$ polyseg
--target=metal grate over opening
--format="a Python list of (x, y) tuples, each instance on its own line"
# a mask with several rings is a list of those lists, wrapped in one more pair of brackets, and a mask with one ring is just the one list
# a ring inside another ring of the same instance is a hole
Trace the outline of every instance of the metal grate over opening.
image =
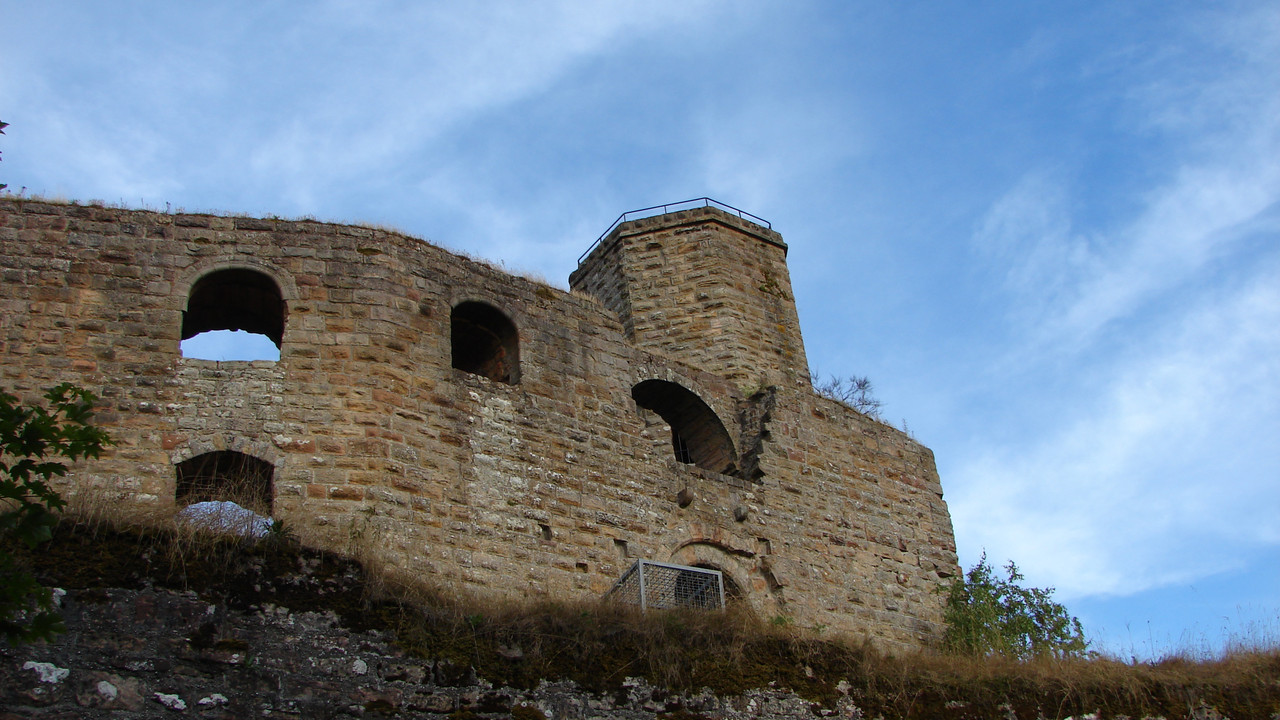
[(693, 608), (698, 609), (720, 609), (724, 607), (724, 586), (722, 573), (716, 570), (656, 562), (639, 559), (627, 570), (608, 593), (608, 597), (639, 606), (643, 609)]

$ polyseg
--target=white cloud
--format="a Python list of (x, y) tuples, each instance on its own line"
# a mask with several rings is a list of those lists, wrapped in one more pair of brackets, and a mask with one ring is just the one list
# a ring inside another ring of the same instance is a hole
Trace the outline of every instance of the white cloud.
[[(453, 149), (432, 147), (457, 127), (547, 90), (581, 64), (712, 16), (727, 5), (717, 0), (588, 6), (563, 0), (535, 6), (500, 2), (448, 4), (332, 2), (303, 14), (290, 7), (203, 6), (176, 12), (158, 6), (123, 19), (89, 6), (78, 13), (33, 9), (23, 19), (30, 36), (3, 90), (16, 105), (43, 108), (41, 122), (25, 123), (24, 148), (34, 158), (32, 171), (44, 177), (77, 177), (76, 196), (91, 188), (138, 191), (176, 196), (186, 192), (204, 202), (220, 202), (210, 194), (237, 192), (248, 197), (281, 194), (291, 206), (271, 208), (278, 213), (323, 213), (343, 185), (377, 183), (411, 160), (430, 165), (433, 156)], [(60, 156), (65, 163), (51, 166), (43, 160), (65, 146), (69, 136), (80, 150)], [(129, 180), (130, 175), (167, 178), (147, 186)]]
[(1273, 510), (1280, 505), (1280, 455), (1274, 449), (1280, 400), (1280, 320), (1280, 257), (1273, 254), (1248, 283), (1221, 298), (1207, 300), (1187, 315), (1170, 317), (1151, 337), (1169, 337), (1115, 367), (1095, 397), (1042, 410), (1065, 413), (1058, 431), (1027, 448), (1006, 447), (966, 460), (951, 476), (951, 504), (962, 548), (1010, 549), (1032, 580), (1057, 587), (1067, 597), (1094, 594), (1124, 594), (1208, 575), (1244, 561), (1235, 548), (1280, 542), (1280, 523)]
[[(115, 127), (112, 141), (107, 143), (86, 128), (84, 122), (56, 111), (36, 108), (23, 114), (23, 133), (32, 132), (32, 124), (36, 127), (41, 139), (37, 144), (24, 142), (23, 153), (34, 151), (39, 155), (40, 163), (52, 169), (49, 178), (61, 178), (50, 185), (37, 185), (36, 182), (50, 182), (39, 178), (23, 181), (32, 183), (29, 192), (54, 196), (64, 195), (80, 200), (123, 201), (127, 204), (140, 204), (144, 201), (152, 202), (175, 191), (178, 185), (170, 173), (154, 173), (148, 168), (139, 167), (139, 158), (153, 158), (164, 152), (166, 143), (162, 137), (122, 125)], [(61, 184), (73, 180), (77, 183), (74, 187)]]
[[(1218, 44), (1229, 57), (1214, 66), (1171, 68), (1177, 52), (1150, 66), (1131, 94), (1130, 116), (1142, 132), (1159, 132), (1166, 174), (1136, 200), (1141, 209), (1131, 220), (1090, 225), (1076, 211), (1078, 169), (1032, 170), (990, 208), (974, 235), (975, 247), (1001, 279), (1015, 341), (990, 364), (988, 389), (1017, 374), (1016, 385), (998, 390), (1041, 424), (1041, 439), (1020, 445), (1016, 439), (964, 458), (948, 478), (960, 547), (1012, 553), (1034, 583), (1056, 586), (1065, 598), (1128, 594), (1196, 579), (1248, 563), (1253, 552), (1279, 542), (1280, 453), (1273, 448), (1280, 431), (1280, 261), (1275, 244), (1280, 193), (1280, 41), (1246, 26), (1278, 27), (1279, 12), (1207, 27), (1202, 40)], [(1055, 374), (1073, 374), (1067, 396)]]
[(310, 21), (304, 30), (322, 37), (345, 33), (357, 43), (355, 56), (343, 55), (340, 62), (320, 59), (328, 73), (327, 87), (300, 107), (292, 108), (289, 121), (282, 124), (252, 152), (255, 168), (287, 168), (300, 175), (305, 167), (335, 173), (383, 165), (427, 146), (462, 122), (546, 90), (578, 63), (706, 15), (718, 4), (710, 2), (589, 6), (567, 1), (550, 4), (472, 3), (465, 5), (395, 5), (361, 13), (348, 3), (336, 3)]
[(1147, 210), (1130, 225), (1106, 236), (1087, 236), (1073, 227), (1065, 183), (1041, 171), (1032, 171), (994, 204), (975, 235), (975, 243), (992, 264), (1003, 268), (1015, 321), (1031, 331), (1029, 350), (1076, 353), (1091, 344), (1108, 325), (1130, 317), (1211, 269), (1210, 265), (1232, 252), (1280, 197), (1280, 101), (1263, 127), (1226, 155), (1203, 165), (1182, 167), (1167, 185), (1153, 192)]
[(1280, 195), (1280, 33), (1258, 32), (1259, 27), (1280, 30), (1280, 13), (1271, 10), (1211, 24), (1217, 34), (1206, 39), (1230, 56), (1212, 67), (1175, 65), (1186, 59), (1176, 52), (1144, 70), (1152, 75), (1133, 79), (1130, 106), (1137, 126), (1161, 129), (1166, 156), (1172, 159), (1171, 172), (1142, 198), (1145, 209), (1130, 222), (1112, 227), (1083, 226), (1072, 215), (1074, 176), (1065, 170), (1033, 169), (994, 204), (974, 235), (975, 244), (995, 265), (1006, 269), (1005, 283), (1020, 327), (1031, 335), (1028, 351), (1074, 354), (1090, 346), (1107, 327), (1130, 318), (1211, 270), (1211, 266), (1231, 254)]
[(1044, 170), (1029, 172), (1008, 192), (994, 203), (975, 234), (975, 243), (988, 262), (1003, 273), (1003, 285), (1018, 301), (1011, 307), (1016, 318), (1028, 323), (1040, 323), (1045, 315), (1069, 299), (1080, 277), (1095, 274), (1099, 271), (1099, 258), (1087, 239), (1074, 233), (1066, 181)]

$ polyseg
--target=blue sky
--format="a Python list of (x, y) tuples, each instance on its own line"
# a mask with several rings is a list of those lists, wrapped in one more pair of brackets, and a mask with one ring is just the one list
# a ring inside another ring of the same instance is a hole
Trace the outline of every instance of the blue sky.
[(0, 179), (15, 192), (113, 204), (383, 224), (563, 285), (579, 254), (624, 210), (707, 195), (769, 219), (789, 243), (792, 278), (811, 365), (824, 374), (870, 375), (890, 419), (934, 449), (964, 562), (1014, 560), (1036, 586), (1053, 586), (1101, 648), (1123, 656), (1217, 649), (1234, 635), (1280, 637), (1280, 7), (1273, 2), (959, 3), (807, 2), (315, 2), (0, 2), (0, 118), (12, 124), (0, 142)]

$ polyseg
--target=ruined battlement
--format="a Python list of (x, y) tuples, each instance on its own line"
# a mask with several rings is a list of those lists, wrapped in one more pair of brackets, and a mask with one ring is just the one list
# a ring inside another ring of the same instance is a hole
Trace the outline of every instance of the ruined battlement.
[[(393, 570), (487, 593), (571, 597), (601, 596), (637, 557), (723, 571), (730, 595), (763, 614), (873, 637), (884, 646), (918, 646), (941, 633), (939, 580), (957, 572), (953, 534), (931, 452), (904, 433), (812, 392), (781, 236), (766, 225), (713, 204), (619, 222), (581, 261), (567, 293), (388, 230), (308, 221), (161, 213), (9, 198), (0, 201), (0, 388), (31, 399), (51, 384), (69, 380), (103, 397), (98, 419), (119, 443), (101, 458), (79, 468), (63, 491), (109, 500), (119, 513), (149, 515), (233, 490), (310, 540), (334, 550), (375, 554)], [(280, 350), (279, 361), (221, 362), (182, 357), (180, 341), (209, 330), (242, 329), (267, 336)]]

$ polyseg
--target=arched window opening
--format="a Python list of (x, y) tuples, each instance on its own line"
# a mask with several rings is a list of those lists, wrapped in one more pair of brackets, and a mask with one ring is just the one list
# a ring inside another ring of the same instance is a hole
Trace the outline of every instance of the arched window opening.
[(639, 408), (657, 413), (671, 429), (673, 454), (678, 462), (695, 465), (711, 472), (732, 475), (736, 473), (736, 460), (731, 438), (713, 410), (694, 393), (676, 383), (662, 380), (647, 380), (633, 386), (632, 395)]
[(233, 268), (213, 272), (199, 279), (192, 288), (183, 317), (181, 333), (183, 357), (216, 360), (278, 360), (285, 326), (286, 307), (282, 294), (274, 280), (262, 272), (240, 268)]
[(197, 456), (176, 465), (176, 502), (180, 506), (209, 501), (231, 501), (262, 516), (270, 516), (272, 508), (274, 467), (271, 463), (243, 453), (232, 451), (214, 451)]
[(515, 326), (507, 316), (492, 306), (480, 302), (468, 301), (454, 307), (451, 314), (451, 332), (452, 364), (454, 368), (485, 377), (493, 381), (511, 384), (519, 384), (519, 357), (518, 334)]

